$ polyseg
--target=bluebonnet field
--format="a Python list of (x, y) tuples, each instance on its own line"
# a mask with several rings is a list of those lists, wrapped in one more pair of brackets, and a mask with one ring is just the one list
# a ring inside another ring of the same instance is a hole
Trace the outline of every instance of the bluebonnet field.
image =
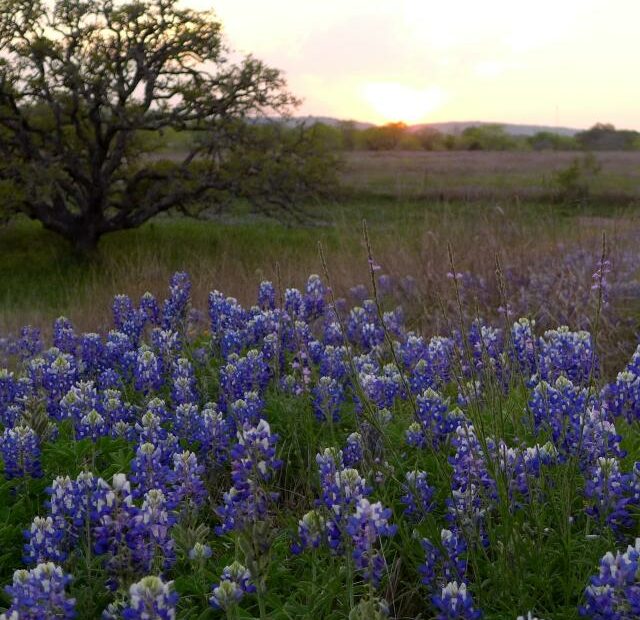
[(541, 330), (533, 319), (511, 317), (508, 308), (491, 325), (461, 306), (468, 275), (449, 273), (454, 296), (440, 335), (414, 333), (389, 291), (391, 282), (370, 259), (371, 282), (353, 290), (359, 301), (350, 306), (314, 275), (302, 291), (260, 283), (255, 306), (246, 308), (217, 290), (210, 293), (207, 317), (191, 306), (191, 283), (186, 272), (173, 275), (165, 301), (146, 294), (136, 301), (120, 294), (113, 301), (113, 329), (106, 334), (78, 333), (66, 318), (56, 320), (50, 344), (31, 326), (3, 344), (7, 369), (0, 371), (2, 484), (0, 488), (0, 576), (6, 584), (2, 619), (59, 618), (348, 618), (352, 620), (387, 618), (554, 618), (630, 619), (640, 617), (640, 431), (640, 348), (611, 373), (604, 372), (598, 353), (598, 336), (605, 321), (613, 276), (608, 260), (582, 257), (595, 271), (584, 291), (584, 314), (592, 332), (563, 325)]

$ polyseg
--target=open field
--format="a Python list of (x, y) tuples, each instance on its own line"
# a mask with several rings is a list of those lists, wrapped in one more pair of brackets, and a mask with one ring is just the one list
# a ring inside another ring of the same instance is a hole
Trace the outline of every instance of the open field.
[[(580, 152), (414, 152), (383, 151), (345, 153), (345, 168), (342, 176), (344, 184), (357, 192), (406, 199), (418, 197), (466, 200), (538, 200), (552, 196), (560, 190), (553, 176), (570, 166), (574, 160), (584, 158)], [(599, 152), (595, 156), (602, 170), (588, 180), (589, 187), (595, 198), (617, 204), (637, 204), (640, 199), (640, 152)]]
[[(242, 205), (222, 217), (200, 221), (161, 216), (138, 229), (105, 236), (93, 263), (74, 255), (65, 242), (30, 221), (19, 220), (0, 230), (0, 542), (0, 584), (10, 584), (14, 569), (27, 568), (0, 599), (0, 606), (24, 614), (35, 598), (42, 607), (33, 618), (130, 619), (141, 600), (156, 608), (154, 619), (369, 620), (515, 620), (519, 617), (559, 620), (637, 618), (640, 504), (640, 219), (631, 200), (609, 201), (607, 195), (637, 192), (638, 169), (627, 154), (612, 154), (603, 164), (599, 189), (580, 205), (536, 200), (536, 182), (572, 159), (513, 154), (416, 154), (358, 155), (343, 172), (352, 187), (350, 200), (314, 206), (309, 224), (291, 226), (250, 216)], [(425, 196), (431, 184), (452, 193), (473, 186), (465, 201)]]

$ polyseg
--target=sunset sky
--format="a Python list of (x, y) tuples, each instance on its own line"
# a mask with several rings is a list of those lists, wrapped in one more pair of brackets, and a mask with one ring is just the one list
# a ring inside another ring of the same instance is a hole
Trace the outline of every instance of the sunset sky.
[(640, 0), (438, 0), (215, 0), (191, 0), (184, 4), (214, 10), (224, 26), (228, 42), (238, 51), (249, 52), (284, 71), (292, 91), (305, 100), (299, 114), (324, 115), (381, 123), (400, 119), (410, 123), (458, 120), (476, 120), (586, 127), (598, 122), (610, 122), (619, 127), (640, 129)]

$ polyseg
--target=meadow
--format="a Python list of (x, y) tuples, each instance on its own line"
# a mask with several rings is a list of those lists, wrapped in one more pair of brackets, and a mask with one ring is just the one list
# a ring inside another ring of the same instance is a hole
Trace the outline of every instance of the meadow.
[(1, 602), (6, 618), (141, 618), (514, 619), (574, 620), (580, 618), (632, 620), (640, 615), (640, 353), (638, 342), (640, 271), (637, 153), (599, 154), (601, 170), (586, 182), (588, 191), (569, 195), (554, 175), (573, 164), (575, 153), (357, 153), (345, 162), (341, 199), (308, 207), (309, 221), (289, 225), (251, 216), (245, 205), (204, 222), (163, 216), (139, 228), (105, 237), (93, 262), (78, 257), (56, 236), (23, 219), (0, 230), (0, 416), (3, 477), (0, 486), (0, 582), (8, 585)]

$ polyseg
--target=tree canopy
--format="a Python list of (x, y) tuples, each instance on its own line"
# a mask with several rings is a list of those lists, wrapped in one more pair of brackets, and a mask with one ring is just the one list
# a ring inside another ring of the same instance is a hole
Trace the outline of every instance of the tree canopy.
[[(93, 248), (102, 234), (139, 225), (160, 212), (175, 208), (191, 214), (205, 204), (223, 205), (232, 197), (248, 198), (256, 207), (268, 211), (293, 209), (299, 200), (321, 191), (334, 162), (309, 131), (270, 124), (269, 119), (286, 117), (298, 102), (287, 89), (282, 73), (251, 56), (233, 64), (222, 36), (221, 25), (211, 12), (181, 8), (176, 0), (57, 0), (0, 0), (0, 150), (0, 192), (5, 216), (21, 211), (71, 240), (80, 250)], [(184, 149), (168, 154), (156, 153), (159, 135), (170, 130), (188, 134)]]

